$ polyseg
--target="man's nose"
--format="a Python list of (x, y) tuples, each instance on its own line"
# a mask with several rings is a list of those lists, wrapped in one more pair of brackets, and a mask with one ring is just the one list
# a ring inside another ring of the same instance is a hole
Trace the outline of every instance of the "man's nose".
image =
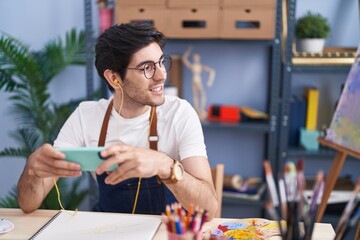
[(155, 68), (157, 68), (153, 70), (155, 70), (155, 73), (153, 77), (154, 80), (162, 80), (166, 79), (167, 73), (166, 69), (165, 68), (160, 66), (160, 63), (156, 63), (158, 64), (155, 64)]

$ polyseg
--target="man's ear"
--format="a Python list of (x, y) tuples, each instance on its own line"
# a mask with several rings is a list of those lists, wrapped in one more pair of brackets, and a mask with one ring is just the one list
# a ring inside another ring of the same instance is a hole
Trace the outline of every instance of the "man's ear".
[(119, 88), (120, 87), (121, 87), (122, 82), (120, 77), (118, 73), (116, 73), (111, 70), (107, 69), (106, 71), (105, 69), (104, 76), (109, 84), (115, 89)]

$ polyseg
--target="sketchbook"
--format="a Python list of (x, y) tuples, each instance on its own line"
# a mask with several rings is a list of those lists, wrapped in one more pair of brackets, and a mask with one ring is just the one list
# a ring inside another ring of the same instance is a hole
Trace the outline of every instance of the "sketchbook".
[[(40, 229), (30, 238), (31, 240), (52, 239), (74, 239), (78, 240), (107, 239), (152, 239), (161, 223), (160, 217), (153, 216), (125, 214), (90, 212), (80, 211), (74, 216), (73, 216), (63, 211), (60, 211), (53, 217)], [(74, 212), (70, 211), (68, 212), (72, 213)]]

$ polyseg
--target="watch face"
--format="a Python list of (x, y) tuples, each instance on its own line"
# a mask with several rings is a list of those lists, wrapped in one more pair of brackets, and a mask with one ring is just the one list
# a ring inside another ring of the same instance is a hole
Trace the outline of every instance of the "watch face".
[(176, 180), (178, 180), (178, 181), (183, 179), (183, 175), (184, 171), (182, 165), (179, 163), (178, 162), (174, 168), (174, 175)]

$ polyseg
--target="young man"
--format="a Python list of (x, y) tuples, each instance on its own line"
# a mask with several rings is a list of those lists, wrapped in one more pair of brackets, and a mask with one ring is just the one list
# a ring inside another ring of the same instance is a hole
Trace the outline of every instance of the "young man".
[[(200, 122), (196, 113), (187, 101), (171, 96), (164, 96), (164, 85), (171, 62), (170, 58), (163, 53), (165, 43), (163, 34), (148, 26), (136, 24), (122, 24), (111, 27), (100, 36), (96, 45), (96, 65), (99, 75), (105, 80), (113, 95), (110, 99), (84, 102), (79, 105), (63, 126), (53, 146), (45, 144), (35, 151), (29, 158), (18, 183), (19, 205), (24, 212), (31, 212), (38, 208), (53, 186), (53, 178), (66, 177), (76, 177), (81, 175), (80, 165), (66, 161), (64, 154), (58, 151), (55, 147), (87, 147), (106, 146), (101, 154), (106, 160), (97, 167), (96, 176), (99, 187), (99, 201), (93, 209), (99, 211), (159, 214), (165, 211), (165, 206), (176, 200), (186, 208), (192, 204), (207, 210), (211, 219), (217, 210), (217, 198), (213, 185)], [(115, 163), (119, 166), (113, 171), (108, 173), (107, 169)]]

